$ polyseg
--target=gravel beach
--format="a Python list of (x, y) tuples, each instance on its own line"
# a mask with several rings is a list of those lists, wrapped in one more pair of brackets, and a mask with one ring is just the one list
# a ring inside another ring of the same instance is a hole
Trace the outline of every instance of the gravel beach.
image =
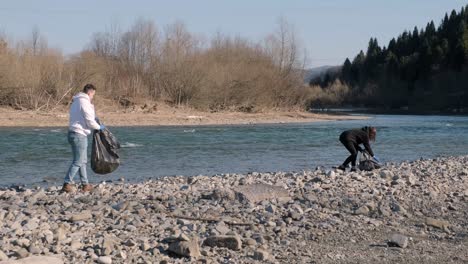
[(381, 169), (370, 172), (346, 172), (318, 168), (314, 171), (236, 174), (187, 177), (167, 177), (131, 185), (124, 181), (98, 184), (92, 193), (61, 193), (59, 185), (45, 189), (6, 188), (0, 191), (0, 263), (264, 263), (468, 263), (468, 155), (390, 164)]

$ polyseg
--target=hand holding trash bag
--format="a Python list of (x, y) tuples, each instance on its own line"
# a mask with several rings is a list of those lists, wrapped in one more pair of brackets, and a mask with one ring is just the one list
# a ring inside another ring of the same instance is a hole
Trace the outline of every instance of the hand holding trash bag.
[(379, 163), (380, 163), (380, 161), (378, 157), (374, 155), (373, 158), (373, 159)]

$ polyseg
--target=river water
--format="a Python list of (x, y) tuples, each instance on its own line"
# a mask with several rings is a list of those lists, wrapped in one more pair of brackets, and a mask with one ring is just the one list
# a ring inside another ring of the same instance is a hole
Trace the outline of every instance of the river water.
[[(122, 164), (114, 173), (102, 176), (94, 174), (88, 166), (88, 178), (94, 183), (106, 180), (116, 180), (123, 177), (128, 181), (136, 182), (161, 176), (182, 175), (212, 175), (226, 173), (234, 173), (278, 171), (297, 171), (314, 169), (318, 166), (329, 167), (340, 164), (348, 154), (337, 138), (343, 130), (369, 125), (376, 126), (378, 130), (377, 140), (373, 145), (374, 152), (384, 162), (394, 162), (444, 156), (468, 155), (468, 116), (416, 116), (376, 115), (367, 120), (339, 121), (292, 124), (177, 127), (108, 127), (122, 143), (121, 156)], [(61, 184), (70, 163), (71, 153), (66, 134), (66, 128), (0, 128), (0, 186), (23, 184), (30, 186)]]

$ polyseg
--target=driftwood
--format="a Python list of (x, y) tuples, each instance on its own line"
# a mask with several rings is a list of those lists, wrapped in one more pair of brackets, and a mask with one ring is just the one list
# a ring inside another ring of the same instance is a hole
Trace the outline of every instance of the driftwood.
[(251, 225), (251, 223), (239, 223), (230, 221), (226, 221), (219, 218), (211, 218), (195, 217), (180, 215), (172, 214), (168, 214), (167, 217), (183, 219), (197, 221), (207, 222), (211, 223), (224, 221), (223, 222), (228, 225), (247, 226)]

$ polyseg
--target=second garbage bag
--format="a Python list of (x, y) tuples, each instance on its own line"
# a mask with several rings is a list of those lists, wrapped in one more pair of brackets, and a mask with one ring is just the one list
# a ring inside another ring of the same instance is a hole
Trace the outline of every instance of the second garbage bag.
[(94, 172), (98, 174), (107, 174), (112, 172), (116, 170), (120, 164), (119, 156), (117, 151), (120, 147), (120, 143), (119, 143), (114, 135), (106, 128), (102, 130), (95, 130), (93, 136), (92, 148), (91, 159), (91, 167)]
[(372, 170), (381, 168), (382, 166), (379, 162), (372, 157), (371, 157), (369, 153), (365, 151), (363, 151), (359, 162), (359, 166), (358, 166), (361, 171), (372, 171)]

